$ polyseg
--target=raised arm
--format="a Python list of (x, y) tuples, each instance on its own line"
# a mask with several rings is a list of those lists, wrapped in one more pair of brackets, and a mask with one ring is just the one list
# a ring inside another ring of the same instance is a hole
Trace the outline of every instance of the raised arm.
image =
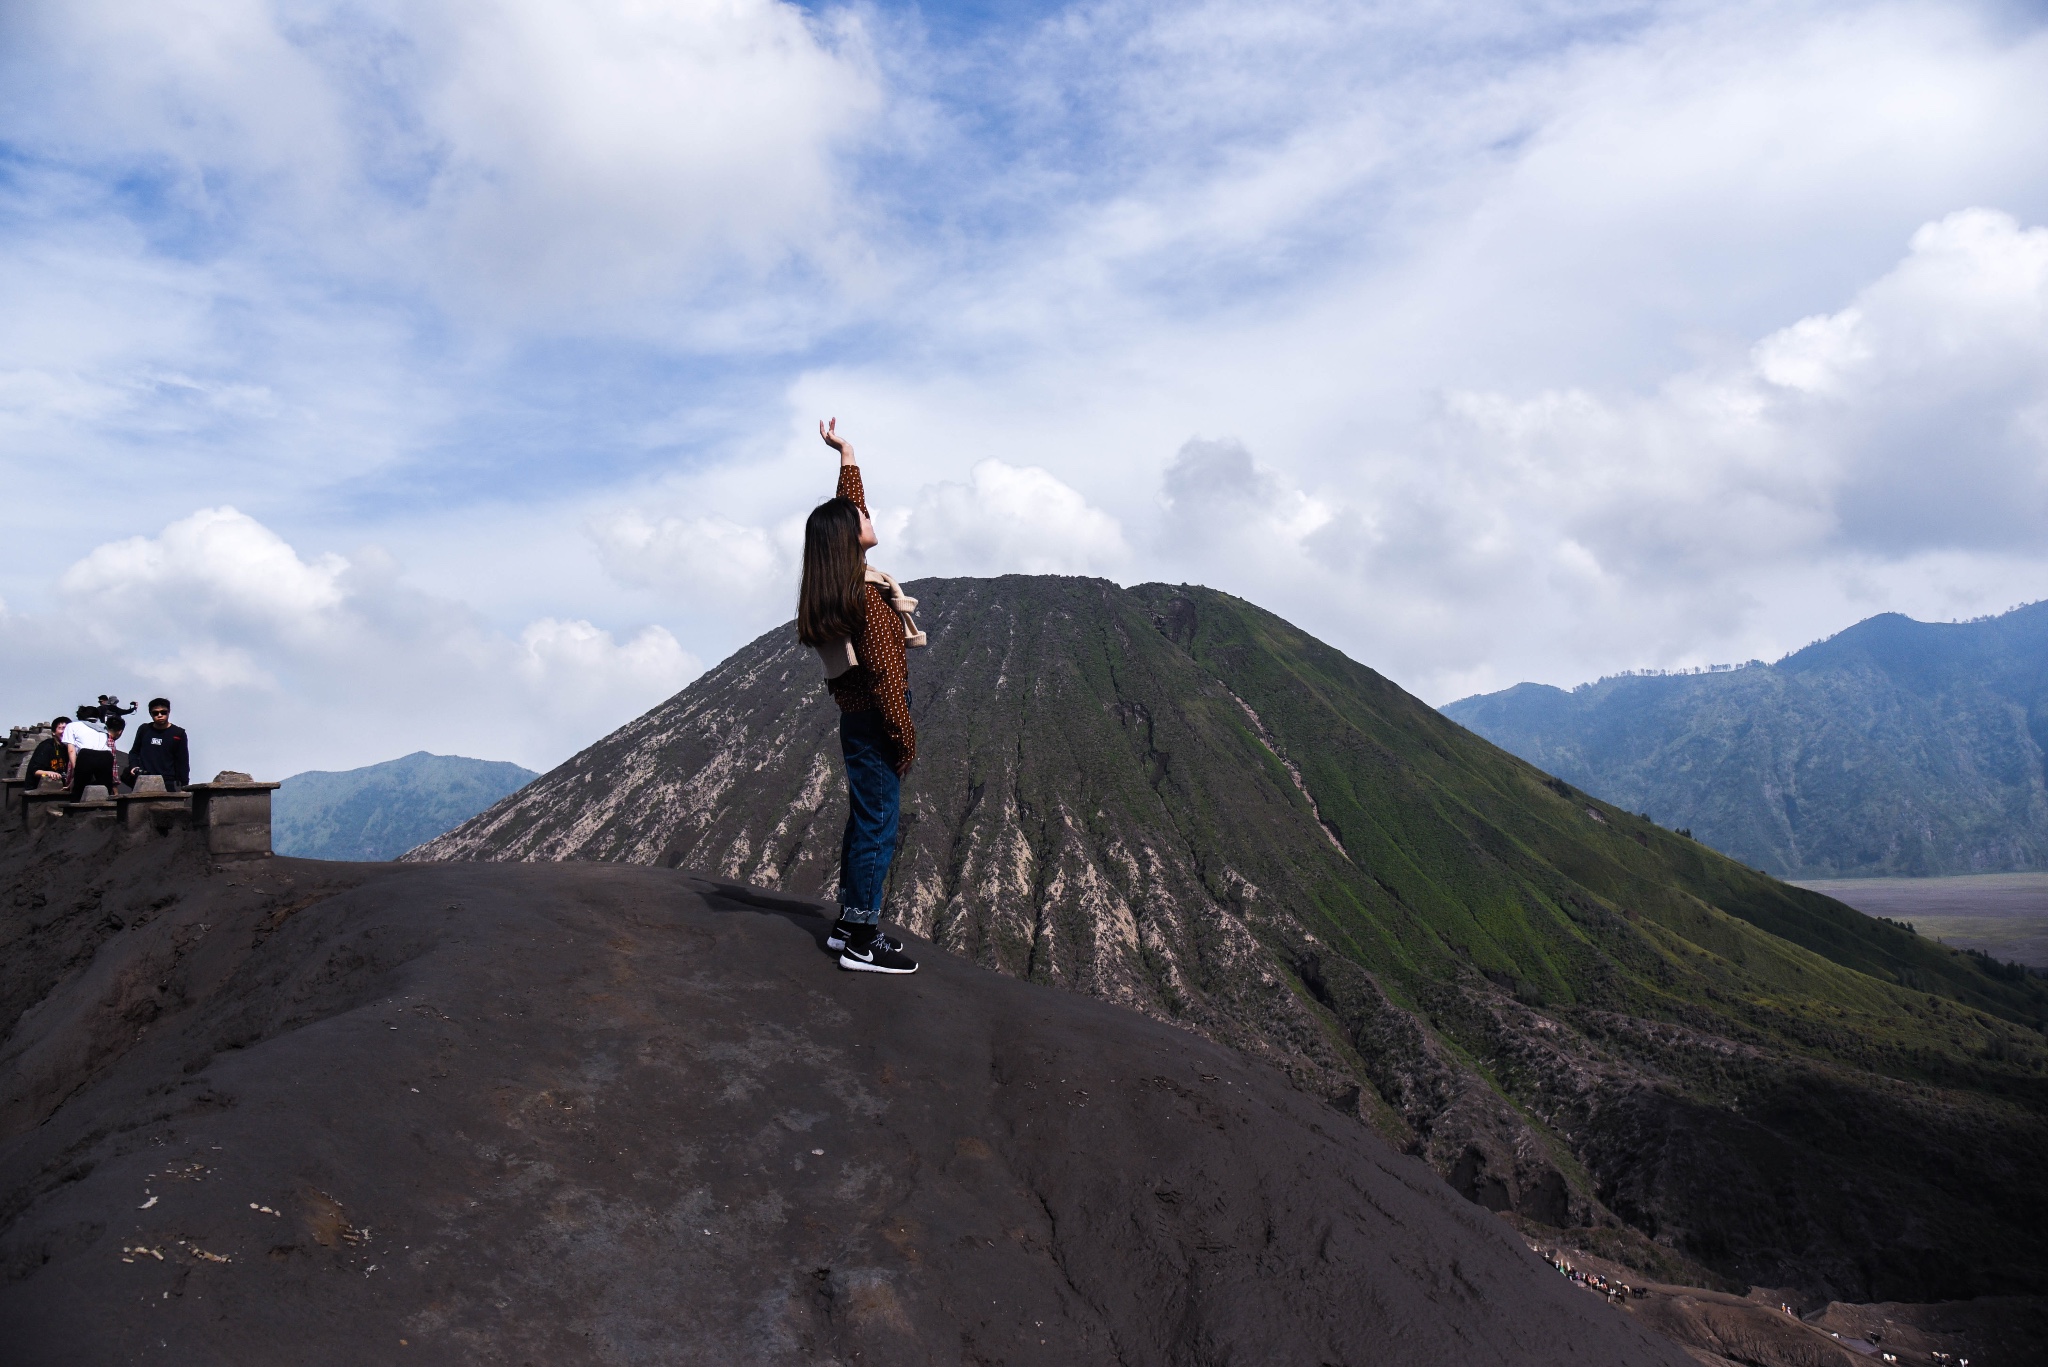
[(837, 496), (848, 499), (860, 507), (863, 513), (867, 512), (863, 484), (852, 444), (836, 433), (836, 417), (829, 420), (820, 420), (819, 433), (826, 444), (839, 454), (840, 468)]
[(827, 445), (839, 453), (842, 467), (848, 467), (856, 465), (855, 453), (851, 443), (842, 438), (836, 431), (836, 416), (828, 420), (821, 420), (819, 424), (820, 435)]

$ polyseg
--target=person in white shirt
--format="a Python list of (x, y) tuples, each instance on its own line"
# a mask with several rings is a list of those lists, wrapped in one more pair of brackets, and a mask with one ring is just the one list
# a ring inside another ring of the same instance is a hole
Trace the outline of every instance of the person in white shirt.
[(75, 720), (64, 728), (62, 740), (68, 748), (72, 783), (72, 801), (81, 800), (84, 788), (95, 783), (105, 787), (111, 795), (115, 788), (114, 759), (113, 747), (103, 726), (88, 720)]

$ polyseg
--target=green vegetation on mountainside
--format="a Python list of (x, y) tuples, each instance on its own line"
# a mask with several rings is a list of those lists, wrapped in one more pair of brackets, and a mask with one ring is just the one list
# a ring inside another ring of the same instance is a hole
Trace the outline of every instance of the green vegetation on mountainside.
[(273, 843), (277, 853), (299, 857), (351, 861), (386, 861), (442, 834), (530, 782), (537, 775), (514, 763), (421, 753), (348, 771), (307, 771), (284, 780), (273, 798)]
[[(1450, 723), (1373, 672), (1256, 607), (1208, 590), (1142, 586), (1159, 626), (1251, 708), (1278, 750), (1294, 759), (1324, 822), (1357, 863), (1316, 884), (1314, 933), (1390, 984), (1490, 1085), (1566, 1140), (1608, 1208), (1715, 1268), (1763, 1282), (1772, 1267), (1807, 1275), (1826, 1263), (1837, 1284), (1961, 1293), (2039, 1284), (2044, 1252), (2036, 1229), (2048, 1202), (2035, 1162), (2048, 1116), (2041, 1023), (2048, 1013), (2041, 980), (2008, 981), (1980, 962), (1773, 879), (1564, 785)], [(1454, 987), (1463, 960), (1543, 1015), (1574, 1026), (1596, 1052), (1566, 1065), (1485, 999)], [(1655, 1083), (1655, 1092), (1626, 1094), (1573, 1074), (1603, 1069), (1602, 1054)], [(1369, 1014), (1333, 997), (1332, 1012), (1367, 1054), (1381, 1043)]]
[(2048, 602), (1969, 624), (1919, 623), (1893, 613), (1869, 619), (1770, 666), (1700, 674), (1623, 676), (1566, 691), (1532, 683), (1446, 705), (1444, 714), (1536, 765), (1612, 802), (1681, 828), (1739, 859), (1785, 877), (1818, 878), (1883, 874), (1924, 875), (2048, 867)]
[[(1299, 769), (1326, 822), (1365, 874), (1324, 888), (1318, 902), (1361, 960), (1415, 980), (1439, 977), (1458, 956), (1544, 1000), (1656, 1014), (1707, 1012), (1773, 1034), (1783, 1043), (1871, 1063), (1873, 1038), (1897, 1049), (1987, 1050), (2008, 1032), (1989, 1017), (2039, 1030), (2048, 1022), (2048, 981), (1997, 977), (1977, 960), (1763, 875), (1690, 840), (1573, 790), (1454, 724), (1369, 669), (1251, 604), (1209, 590), (1148, 585), (1132, 591), (1152, 603), (1167, 633), (1251, 707)], [(1382, 926), (1356, 927), (1341, 912), (1372, 907), (1371, 882), (1433, 934), (1389, 937)], [(1928, 993), (1985, 1012), (1970, 1038), (1926, 1026), (1922, 1000)], [(1858, 1024), (1847, 1032), (1832, 1021), (1848, 1011)]]

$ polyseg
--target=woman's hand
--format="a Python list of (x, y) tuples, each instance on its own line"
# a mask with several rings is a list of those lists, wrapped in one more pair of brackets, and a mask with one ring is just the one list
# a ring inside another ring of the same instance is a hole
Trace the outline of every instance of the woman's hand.
[(842, 465), (856, 465), (853, 446), (836, 433), (836, 417), (829, 420), (821, 420), (819, 424), (819, 434), (826, 444), (839, 453)]

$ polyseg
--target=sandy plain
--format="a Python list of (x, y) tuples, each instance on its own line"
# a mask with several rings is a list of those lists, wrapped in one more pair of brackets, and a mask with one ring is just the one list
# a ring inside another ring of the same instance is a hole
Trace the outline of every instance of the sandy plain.
[(1796, 885), (1833, 897), (1867, 914), (1911, 923), (1919, 933), (1961, 949), (1977, 949), (2000, 959), (2048, 969), (2048, 873), (2023, 872), (1924, 878), (1879, 878), (1800, 881)]

